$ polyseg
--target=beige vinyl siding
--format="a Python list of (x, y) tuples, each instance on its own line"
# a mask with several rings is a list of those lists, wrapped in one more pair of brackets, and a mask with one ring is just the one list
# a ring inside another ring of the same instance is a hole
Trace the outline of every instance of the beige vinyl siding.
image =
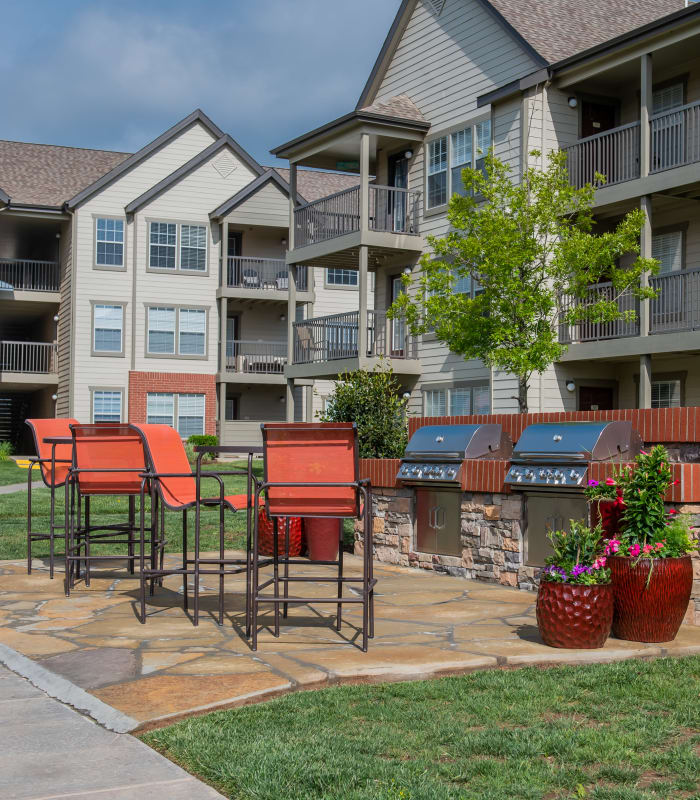
[(57, 328), (57, 337), (58, 365), (59, 369), (56, 408), (56, 417), (66, 417), (71, 416), (71, 321), (72, 308), (71, 295), (73, 285), (72, 279), (73, 273), (73, 245), (72, 241), (73, 217), (67, 223), (62, 226), (59, 253), (59, 264), (61, 271), (59, 321)]
[(287, 311), (286, 307), (281, 304), (263, 304), (250, 306), (230, 300), (228, 302), (228, 316), (239, 316), (239, 331), (238, 338), (245, 341), (286, 342), (287, 336), (287, 325), (286, 320), (280, 320), (280, 315), (286, 315)]
[(521, 136), (521, 107), (520, 96), (494, 106), (492, 122), (493, 130), (493, 154), (508, 165), (511, 170), (511, 177), (515, 182), (519, 181), (520, 172)]
[(231, 223), (230, 230), (242, 230), (242, 255), (249, 257), (277, 259), (285, 260), (286, 244), (282, 244), (282, 240), (287, 240), (288, 222), (288, 217), (283, 228), (274, 227), (251, 226), (240, 224)]
[(460, 122), (462, 118), (475, 111), (477, 97), (532, 71), (536, 66), (533, 60), (496, 19), (476, 0), (446, 0), (442, 14), (436, 18), (421, 1), (417, 4), (379, 88), (375, 100), (381, 101), (400, 94), (408, 94), (433, 126), (440, 127)]
[(233, 224), (266, 226), (288, 228), (289, 220), (289, 199), (276, 184), (271, 182), (265, 185), (232, 211), (225, 220)]

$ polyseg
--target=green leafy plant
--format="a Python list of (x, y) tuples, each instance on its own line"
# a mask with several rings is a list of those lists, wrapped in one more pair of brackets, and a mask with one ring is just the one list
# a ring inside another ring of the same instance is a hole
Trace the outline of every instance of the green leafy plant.
[(0, 461), (6, 462), (10, 460), (13, 450), (12, 444), (8, 441), (2, 441), (0, 444)]
[(546, 566), (539, 577), (546, 581), (579, 585), (593, 585), (610, 583), (610, 571), (606, 566), (606, 558), (603, 552), (604, 544), (602, 527), (599, 525), (592, 529), (584, 524), (583, 520), (570, 520), (570, 531), (550, 531), (547, 535), (555, 553), (546, 560)]
[[(509, 166), (488, 152), (483, 170), (468, 168), (461, 172), (465, 195), (454, 194), (450, 201), (447, 215), (452, 229), (445, 237), (428, 236), (430, 251), (422, 256), (420, 272), (414, 281), (410, 275), (403, 276), (407, 290), (394, 301), (389, 316), (405, 318), (414, 336), (432, 331), (452, 352), (518, 376), (518, 405), (521, 413), (528, 411), (527, 395), (530, 377), (549, 368), (568, 349), (559, 336), (559, 327), (583, 322), (604, 323), (619, 319), (632, 320), (637, 316), (635, 310), (621, 311), (620, 298), (623, 294), (642, 299), (657, 296), (654, 290), (641, 284), (641, 275), (658, 271), (658, 261), (639, 257), (623, 268), (617, 262), (623, 254), (640, 252), (640, 234), (646, 218), (641, 208), (629, 212), (614, 229), (601, 233), (595, 232), (592, 210), (595, 189), (590, 184), (580, 189), (570, 185), (564, 152), (552, 153), (546, 169), (528, 168), (520, 181), (513, 182)], [(590, 291), (591, 284), (608, 281), (611, 289), (604, 294)], [(465, 284), (475, 290), (464, 292)]]
[[(187, 444), (192, 446), (192, 448), (199, 446), (216, 447), (219, 443), (217, 435), (207, 434), (191, 434), (187, 440)], [(214, 453), (212, 454), (205, 454), (203, 457), (203, 461), (210, 461), (215, 459), (218, 454)], [(196, 460), (196, 455), (193, 448), (194, 460)]]
[(401, 385), (391, 369), (379, 367), (372, 371), (360, 370), (340, 375), (324, 412), (319, 418), (324, 422), (356, 422), (358, 430), (359, 454), (361, 458), (402, 458), (407, 444), (406, 401), (401, 395)]

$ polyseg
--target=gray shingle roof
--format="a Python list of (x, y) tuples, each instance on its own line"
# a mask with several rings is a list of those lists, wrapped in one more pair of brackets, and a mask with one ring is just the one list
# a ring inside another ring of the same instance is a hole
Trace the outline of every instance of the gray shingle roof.
[(426, 122), (425, 118), (413, 101), (408, 95), (402, 94), (381, 102), (376, 102), (370, 105), (362, 107), (359, 111), (412, 120)]
[(555, 63), (682, 9), (685, 5), (684, 0), (488, 0), (495, 10), (549, 63)]
[[(343, 174), (303, 169), (298, 169), (297, 174), (297, 191), (308, 203), (359, 184), (359, 175)], [(273, 167), (285, 181), (289, 182), (289, 168)]]
[(21, 204), (58, 207), (82, 189), (88, 186), (127, 158), (131, 154), (119, 152), (0, 140), (0, 185), (14, 204)]

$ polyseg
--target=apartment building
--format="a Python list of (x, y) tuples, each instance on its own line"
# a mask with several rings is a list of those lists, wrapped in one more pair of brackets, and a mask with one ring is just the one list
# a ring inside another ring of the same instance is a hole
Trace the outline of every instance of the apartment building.
[[(566, 148), (570, 178), (577, 186), (593, 180), (597, 170), (608, 178), (595, 194), (596, 229), (602, 231), (632, 208), (642, 207), (648, 216), (641, 243), (642, 254), (660, 260), (660, 274), (650, 279), (660, 296), (640, 304), (637, 321), (561, 328), (559, 334), (569, 349), (559, 364), (530, 381), (529, 410), (546, 411), (696, 405), (700, 403), (700, 83), (700, 6), (680, 0), (621, 0), (612, 6), (605, 0), (550, 0), (546, 3), (527, 0), (403, 0), (355, 110), (274, 149), (274, 154), (290, 161), (292, 187), (304, 168), (344, 170), (359, 176), (359, 185), (292, 209), (294, 223), (287, 260), (292, 272), (323, 263), (358, 271), (359, 316), (291, 324), (294, 351), (285, 372), (289, 379), (328, 376), (338, 362), (346, 366), (373, 365), (380, 356), (390, 362), (411, 395), (411, 412), (432, 415), (517, 411), (515, 378), (452, 354), (429, 334), (415, 342), (400, 322), (386, 321), (385, 310), (401, 289), (400, 274), (415, 271), (428, 234), (444, 235), (449, 229), (445, 211), (451, 194), (463, 191), (459, 174), (465, 166), (478, 166), (489, 147), (511, 167), (512, 180), (518, 181), (526, 164), (537, 165), (530, 152)], [(363, 295), (371, 272), (377, 277), (374, 305)], [(469, 279), (455, 283), (456, 291), (475, 292)], [(620, 298), (621, 311), (634, 307), (634, 298)], [(603, 282), (590, 291), (606, 294), (611, 288)]]
[[(171, 423), (185, 437), (193, 433), (220, 433), (224, 444), (258, 443), (260, 422), (286, 418), (287, 314), (300, 321), (309, 315), (356, 310), (359, 292), (344, 273), (319, 267), (300, 270), (291, 305), (286, 257), (289, 217), (289, 187), (283, 171), (263, 167), (198, 109), (135, 154), (0, 141), (0, 440), (10, 439), (20, 451), (30, 449), (22, 421), (28, 416), (73, 416), (82, 421), (143, 421)], [(356, 177), (302, 171), (297, 182), (297, 204), (355, 185)], [(314, 379), (304, 378), (290, 385), (297, 419), (311, 419), (328, 387), (314, 391)]]

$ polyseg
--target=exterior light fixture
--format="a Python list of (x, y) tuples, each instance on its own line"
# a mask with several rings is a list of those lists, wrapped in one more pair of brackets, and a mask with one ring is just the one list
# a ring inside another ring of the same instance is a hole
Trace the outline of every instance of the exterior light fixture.
[(404, 392), (402, 396), (403, 399), (405, 400), (409, 400), (411, 396), (412, 395), (408, 392)]
[(570, 392), (574, 392), (576, 387), (576, 383), (572, 380), (568, 380), (566, 384), (566, 389)]
[(279, 402), (281, 403), (285, 403), (285, 396), (280, 396), (279, 398)]
[(413, 151), (409, 149), (405, 151), (404, 155), (406, 159), (411, 159), (413, 156)]
[(51, 399), (54, 401), (58, 400), (57, 399), (57, 394), (52, 394)]
[(53, 321), (57, 323), (59, 320), (59, 316), (54, 314)]
[(568, 97), (568, 105), (572, 108), (576, 108), (578, 105), (578, 101), (577, 97), (573, 96), (569, 96), (571, 97)]
[(280, 314), (279, 318), (282, 322), (286, 321), (286, 315), (284, 314)]

